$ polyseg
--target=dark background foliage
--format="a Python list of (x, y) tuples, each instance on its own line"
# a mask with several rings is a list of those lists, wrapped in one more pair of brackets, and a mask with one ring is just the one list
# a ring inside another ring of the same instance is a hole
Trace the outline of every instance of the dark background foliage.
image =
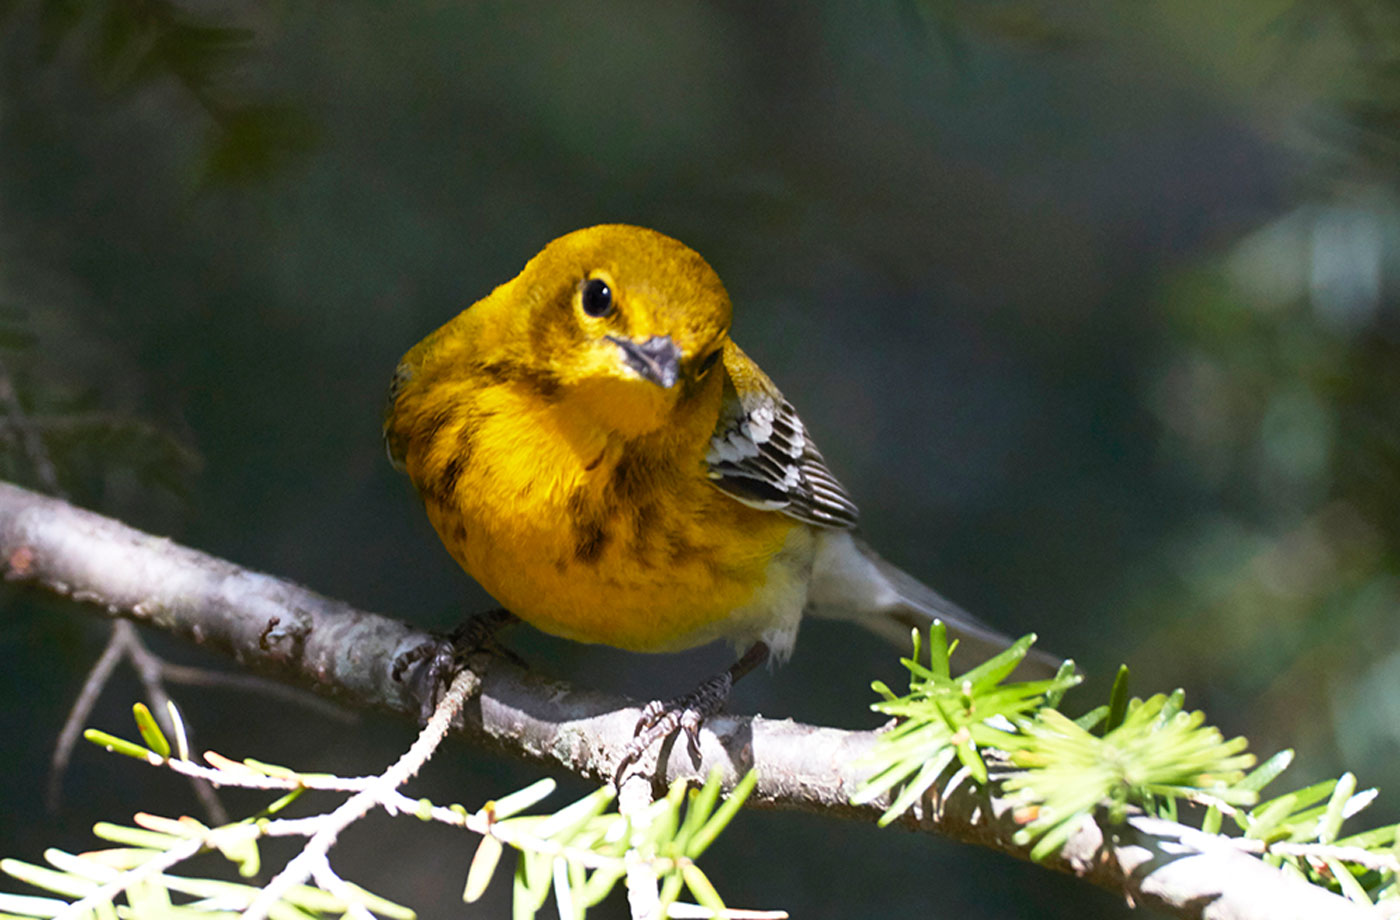
[[(1182, 0), (1172, 3), (842, 2), (173, 4), (127, 0), (3, 0), (0, 4), (0, 358), (75, 499), (139, 525), (374, 610), (440, 627), (490, 602), (442, 552), (407, 485), (385, 463), (377, 429), (385, 384), (405, 348), (503, 280), (554, 235), (602, 220), (649, 224), (698, 248), (724, 277), (736, 304), (735, 335), (787, 392), (862, 507), (865, 534), (892, 559), (1013, 634), (1031, 630), (1087, 667), (1094, 696), (1126, 660), (1142, 693), (1185, 686), (1188, 701), (1265, 752), (1296, 745), (1295, 786), (1350, 768), (1384, 791), (1375, 821), (1397, 818), (1397, 541), (1400, 537), (1400, 332), (1395, 301), (1400, 225), (1395, 195), (1400, 15), (1380, 0)], [(990, 853), (801, 815), (745, 814), (712, 853), (713, 879), (734, 905), (787, 907), (797, 916), (1075, 917), (1126, 913), (1111, 897)], [(59, 603), (8, 591), (0, 624), (4, 852), (33, 859), (49, 844), (82, 849), (91, 822), (145, 809), (195, 810), (187, 788), (83, 748), (56, 816), (40, 802), (48, 746), (106, 634), (102, 623)], [(372, 773), (409, 743), (413, 726), (369, 715), (347, 725), (256, 695), (176, 688), (203, 745), (314, 769)], [(871, 726), (869, 679), (899, 677), (892, 651), (845, 626), (811, 624), (791, 665), (740, 685), (736, 709), (853, 727)], [(441, 830), (374, 819), (334, 851), (343, 873), (432, 917), (456, 915), (470, 842)], [(645, 697), (675, 693), (725, 661), (726, 650), (645, 658), (519, 633), (510, 643), (548, 673)], [(420, 789), (470, 805), (530, 780), (532, 772), (459, 743), (438, 755)], [(139, 689), (129, 675), (118, 679), (92, 721), (122, 732)], [(36, 474), (6, 427), (2, 474), (32, 485)], [(155, 643), (177, 660), (208, 664), (198, 651)], [(505, 911), (503, 884), (482, 915)]]

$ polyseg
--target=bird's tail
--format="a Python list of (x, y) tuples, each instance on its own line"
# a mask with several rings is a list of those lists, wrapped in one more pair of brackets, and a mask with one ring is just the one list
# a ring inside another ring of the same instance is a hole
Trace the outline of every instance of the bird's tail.
[[(1011, 645), (1011, 640), (884, 559), (850, 531), (824, 531), (819, 534), (807, 610), (818, 617), (853, 621), (900, 647), (909, 647), (911, 628), (926, 630), (935, 618), (944, 622), (950, 639), (960, 640), (953, 662), (964, 667), (977, 664)], [(1054, 675), (1061, 659), (1033, 647), (1016, 673), (1018, 677), (1038, 678)]]

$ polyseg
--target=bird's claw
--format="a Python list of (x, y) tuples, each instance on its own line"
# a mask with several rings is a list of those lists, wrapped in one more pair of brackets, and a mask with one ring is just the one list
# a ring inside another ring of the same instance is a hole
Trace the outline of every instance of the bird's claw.
[(407, 678), (407, 685), (420, 706), (420, 723), (426, 724), (439, 702), (445, 689), (456, 675), (460, 668), (455, 648), (449, 637), (434, 635), (425, 641), (395, 657), (391, 669), (391, 678), (397, 682), (405, 682), (405, 675), (412, 669), (413, 673)]
[(520, 658), (495, 642), (495, 635), (501, 628), (514, 620), (513, 615), (504, 610), (495, 610), (468, 618), (448, 634), (431, 634), (430, 638), (396, 657), (391, 667), (391, 678), (397, 682), (403, 682), (409, 669), (421, 664), (409, 679), (409, 687), (420, 704), (420, 721), (425, 724), (436, 708), (446, 689), (472, 656), (479, 652), (498, 654), (522, 665)]
[(726, 671), (705, 681), (692, 692), (668, 701), (652, 701), (643, 708), (634, 731), (634, 736), (620, 756), (616, 773), (618, 779), (653, 745), (680, 731), (685, 734), (689, 755), (696, 763), (701, 759), (700, 730), (705, 719), (721, 711), (729, 699), (734, 677)]

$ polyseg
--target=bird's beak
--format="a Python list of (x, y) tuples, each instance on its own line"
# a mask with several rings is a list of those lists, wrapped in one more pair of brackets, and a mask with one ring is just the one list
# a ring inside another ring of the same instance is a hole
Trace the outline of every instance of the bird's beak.
[(680, 350), (669, 336), (654, 336), (642, 343), (616, 336), (608, 336), (609, 340), (618, 345), (628, 366), (643, 378), (667, 389), (674, 386), (679, 377), (679, 371), (682, 354)]

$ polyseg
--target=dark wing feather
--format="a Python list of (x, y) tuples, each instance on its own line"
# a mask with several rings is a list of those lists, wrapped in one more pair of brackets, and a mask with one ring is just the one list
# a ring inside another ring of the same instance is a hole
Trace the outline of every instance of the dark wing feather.
[(741, 395), (728, 380), (721, 414), (706, 456), (709, 477), (718, 488), (750, 506), (780, 512), (810, 524), (836, 528), (854, 528), (858, 515), (855, 503), (832, 474), (791, 404), (779, 395), (756, 387)]

